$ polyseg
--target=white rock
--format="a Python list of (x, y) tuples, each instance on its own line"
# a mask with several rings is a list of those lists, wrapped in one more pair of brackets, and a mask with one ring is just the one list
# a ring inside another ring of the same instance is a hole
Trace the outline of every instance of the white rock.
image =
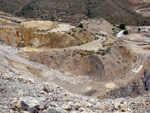
[(98, 103), (97, 102), (96, 107), (101, 110), (105, 110), (105, 105), (101, 104), (103, 103)]

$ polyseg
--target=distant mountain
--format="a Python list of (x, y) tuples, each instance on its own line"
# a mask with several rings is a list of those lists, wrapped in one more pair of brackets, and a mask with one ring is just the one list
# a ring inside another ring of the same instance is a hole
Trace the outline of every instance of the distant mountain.
[(128, 1), (134, 4), (138, 4), (145, 3), (150, 3), (150, 1), (148, 0), (130, 0)]
[(28, 5), (26, 4), (32, 0), (0, 0), (0, 10), (3, 11), (8, 12), (13, 14), (19, 11), (21, 11), (22, 8), (26, 5)]
[[(18, 16), (22, 16), (30, 18), (38, 19), (39, 18), (45, 20), (57, 20), (67, 22), (79, 22), (84, 19), (91, 18), (98, 18), (100, 17), (105, 19), (112, 23), (117, 24), (123, 23), (133, 25), (146, 25), (150, 24), (150, 19), (147, 17), (143, 17), (134, 10), (138, 5), (136, 4), (141, 4), (140, 0), (13, 0), (15, 1), (7, 0), (0, 0), (0, 10), (8, 12), (14, 14)], [(143, 0), (142, 4), (143, 3), (148, 3), (148, 0)]]
[(137, 13), (143, 16), (144, 17), (150, 17), (150, 0), (129, 0), (130, 3), (134, 4), (134, 7), (131, 8)]

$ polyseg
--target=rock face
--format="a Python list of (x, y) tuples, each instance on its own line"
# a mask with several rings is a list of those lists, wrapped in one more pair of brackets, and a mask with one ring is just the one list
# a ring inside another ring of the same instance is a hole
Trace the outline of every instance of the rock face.
[(146, 70), (145, 69), (144, 76), (142, 79), (145, 89), (146, 90), (150, 90), (150, 74), (149, 70), (150, 69)]
[(145, 67), (146, 67), (143, 73), (143, 75), (142, 79), (143, 85), (145, 88), (145, 90), (149, 91), (150, 89), (150, 64), (149, 66), (150, 62), (150, 58), (149, 57), (147, 63)]
[[(46, 53), (43, 55), (42, 55), (43, 53), (34, 53), (36, 52), (26, 53), (29, 54), (24, 56), (28, 56), (32, 59), (29, 60), (33, 61), (37, 61), (36, 62), (45, 64), (50, 67), (59, 69), (60, 70), (65, 73), (68, 72), (71, 74), (77, 75), (90, 76), (91, 79), (99, 80), (101, 79), (105, 76), (105, 72), (104, 65), (101, 60), (98, 56), (94, 55), (81, 56), (81, 55), (76, 53), (76, 52), (69, 51), (65, 51), (65, 53), (63, 52), (58, 53), (58, 55), (54, 57), (53, 58), (53, 53)], [(45, 57), (48, 57), (49, 59), (50, 60), (46, 61)], [(33, 53), (35, 55), (32, 57), (30, 57)], [(63, 69), (64, 70), (66, 71), (64, 72)]]

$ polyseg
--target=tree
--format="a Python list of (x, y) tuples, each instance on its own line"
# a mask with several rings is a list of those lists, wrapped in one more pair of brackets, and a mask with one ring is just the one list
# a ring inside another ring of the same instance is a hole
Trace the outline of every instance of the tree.
[(119, 28), (123, 30), (126, 29), (125, 24), (121, 24), (120, 23)]
[(83, 24), (81, 22), (78, 26), (78, 27), (83, 28)]
[(128, 33), (128, 31), (126, 30), (122, 33), (125, 35), (129, 34)]
[(86, 16), (89, 17), (91, 16), (91, 12), (92, 11), (88, 10)]
[(138, 31), (141, 31), (141, 28), (138, 28)]
[(56, 20), (55, 19), (52, 15), (51, 20), (52, 21)]
[(112, 28), (113, 33), (115, 30), (115, 28)]

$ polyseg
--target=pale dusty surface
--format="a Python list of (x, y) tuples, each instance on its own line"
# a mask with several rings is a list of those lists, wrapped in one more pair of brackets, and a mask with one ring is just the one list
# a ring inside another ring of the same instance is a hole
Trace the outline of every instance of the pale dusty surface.
[(66, 32), (73, 28), (75, 28), (75, 27), (68, 24), (59, 24), (58, 27), (53, 29), (47, 32), (53, 32), (51, 33), (56, 32)]
[(27, 28), (37, 28), (39, 30), (44, 30), (45, 31), (50, 30), (54, 28), (56, 28), (57, 25), (54, 23), (50, 21), (29, 21), (25, 22), (22, 22), (21, 25)]
[(114, 88), (116, 85), (113, 83), (106, 83), (105, 86), (107, 88)]

